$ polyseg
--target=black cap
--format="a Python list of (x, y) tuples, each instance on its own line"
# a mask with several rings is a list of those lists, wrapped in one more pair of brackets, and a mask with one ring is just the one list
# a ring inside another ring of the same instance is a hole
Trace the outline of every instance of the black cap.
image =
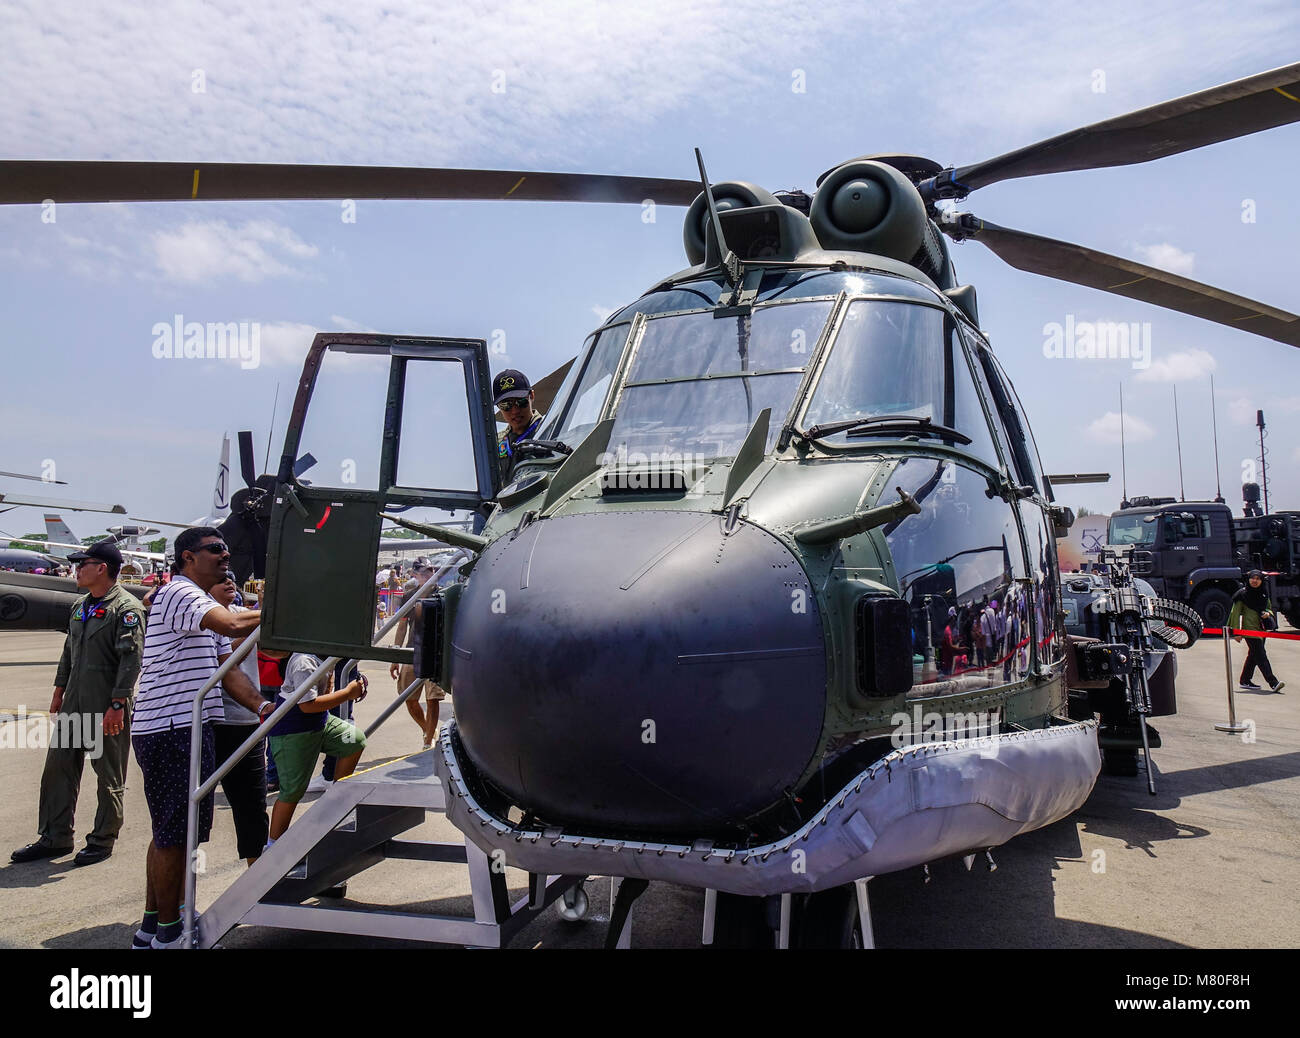
[(73, 563), (91, 559), (121, 566), (123, 559), (121, 552), (111, 540), (105, 539), (94, 543), (83, 550), (70, 553), (68, 559)]
[(502, 400), (513, 398), (526, 398), (532, 390), (531, 384), (523, 373), (515, 369), (506, 369), (496, 376), (493, 382), (493, 399), (495, 405), (499, 405)]

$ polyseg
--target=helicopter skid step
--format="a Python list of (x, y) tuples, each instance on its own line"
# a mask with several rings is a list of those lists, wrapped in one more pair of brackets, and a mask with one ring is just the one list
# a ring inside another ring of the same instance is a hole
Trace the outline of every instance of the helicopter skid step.
[(559, 829), (520, 829), (488, 812), (470, 793), (447, 730), (439, 741), (434, 763), (446, 794), (446, 816), (488, 855), (501, 850), (508, 864), (539, 874), (603, 875), (651, 879), (745, 895), (812, 892), (919, 865), (947, 856), (1000, 845), (1015, 836), (1055, 822), (1077, 810), (1089, 796), (1101, 768), (1095, 720), (956, 742), (940, 742), (904, 747), (885, 756), (852, 780), (799, 830), (773, 843), (743, 849), (715, 848), (711, 841), (668, 843), (569, 835)]

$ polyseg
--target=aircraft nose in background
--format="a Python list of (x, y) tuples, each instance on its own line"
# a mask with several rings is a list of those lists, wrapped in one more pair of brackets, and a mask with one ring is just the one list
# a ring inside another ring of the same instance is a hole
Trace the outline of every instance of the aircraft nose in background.
[(825, 715), (826, 667), (821, 617), (807, 576), (793, 555), (770, 533), (742, 521), (728, 534), (722, 517), (707, 513), (650, 510), (567, 515), (541, 520), (490, 545), (475, 567), (456, 610), (452, 672), (458, 728), (468, 757), (481, 774), (521, 805), (550, 820), (609, 831), (647, 830), (703, 832), (733, 825), (780, 800), (798, 780), (817, 748)]

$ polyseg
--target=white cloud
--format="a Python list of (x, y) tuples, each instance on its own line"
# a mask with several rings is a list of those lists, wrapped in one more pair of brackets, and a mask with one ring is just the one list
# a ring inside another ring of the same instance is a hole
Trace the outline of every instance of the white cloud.
[(260, 324), (261, 363), (266, 366), (289, 365), (301, 365), (306, 357), (307, 351), (318, 329), (311, 325), (293, 322), (275, 322)]
[(1175, 274), (1191, 277), (1195, 263), (1195, 253), (1185, 251), (1172, 244), (1166, 242), (1149, 245), (1138, 244), (1134, 246), (1136, 252), (1147, 264)]
[[(279, 321), (260, 324), (261, 365), (266, 366), (283, 366), (300, 367), (316, 334), (329, 329), (300, 322)], [(328, 320), (335, 330), (376, 334), (375, 330), (343, 315), (331, 314)], [(331, 367), (357, 363), (357, 355), (342, 353), (332, 353), (330, 360)]]
[[(1104, 415), (1090, 423), (1086, 431), (1086, 438), (1107, 445), (1117, 445), (1121, 443), (1121, 418), (1119, 412), (1106, 412)], [(1127, 444), (1144, 442), (1153, 439), (1155, 435), (1153, 428), (1140, 418), (1127, 412), (1123, 417), (1123, 441)]]
[(1193, 350), (1171, 353), (1153, 360), (1148, 368), (1138, 372), (1136, 376), (1138, 381), (1183, 382), (1198, 379), (1216, 370), (1217, 365), (1213, 356), (1204, 350), (1194, 349)]
[(617, 307), (609, 307), (602, 304), (595, 304), (590, 307), (591, 313), (595, 315), (602, 324), (619, 308)]
[(164, 278), (187, 283), (198, 283), (229, 276), (248, 282), (295, 274), (297, 269), (287, 260), (310, 259), (318, 253), (317, 248), (303, 241), (288, 227), (266, 220), (250, 220), (238, 225), (222, 220), (196, 221), (191, 220), (175, 229), (155, 231), (151, 236), (151, 245), (159, 272)]
[(370, 327), (345, 316), (335, 314), (331, 314), (329, 319), (336, 329), (343, 331), (371, 334), (379, 334), (376, 329)]
[(1256, 411), (1257, 405), (1255, 401), (1246, 397), (1238, 396), (1230, 399), (1228, 403), (1228, 414), (1231, 421), (1238, 424), (1254, 424), (1256, 419)]

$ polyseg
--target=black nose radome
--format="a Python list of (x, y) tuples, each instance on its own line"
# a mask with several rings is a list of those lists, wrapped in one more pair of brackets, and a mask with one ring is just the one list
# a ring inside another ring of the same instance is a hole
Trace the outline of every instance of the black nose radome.
[(477, 771), (521, 806), (548, 820), (612, 833), (647, 830), (696, 832), (733, 826), (779, 801), (798, 780), (817, 748), (825, 712), (826, 670), (821, 616), (806, 575), (794, 556), (772, 535), (741, 520), (728, 532), (720, 515), (678, 511), (631, 511), (571, 515), (541, 520), (490, 545), (475, 567), (456, 611), (452, 676), (457, 722), (466, 753)]

